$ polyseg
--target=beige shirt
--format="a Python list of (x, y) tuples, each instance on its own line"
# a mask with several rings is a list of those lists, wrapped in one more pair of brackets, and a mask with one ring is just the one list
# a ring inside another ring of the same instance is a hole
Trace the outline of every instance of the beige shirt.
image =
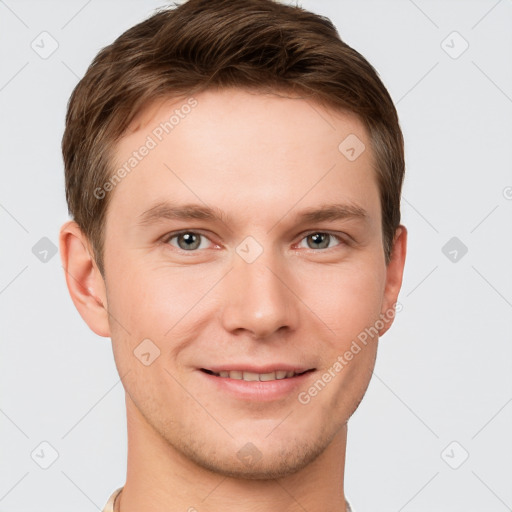
[[(103, 512), (114, 512), (114, 504), (117, 497), (123, 488), (124, 487), (121, 487), (116, 490), (110, 497), (103, 510)], [(346, 500), (346, 512), (353, 512), (348, 502)]]
[(114, 504), (115, 500), (123, 488), (124, 487), (121, 487), (116, 490), (110, 497), (105, 506), (103, 510), (103, 512), (114, 512)]

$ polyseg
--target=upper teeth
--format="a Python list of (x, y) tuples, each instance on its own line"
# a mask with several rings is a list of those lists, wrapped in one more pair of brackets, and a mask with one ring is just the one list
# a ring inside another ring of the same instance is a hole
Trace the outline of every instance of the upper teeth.
[(292, 377), (297, 374), (293, 371), (278, 370), (274, 372), (264, 373), (258, 373), (243, 371), (233, 370), (235, 371), (222, 371), (217, 375), (228, 378), (249, 381), (267, 381)]

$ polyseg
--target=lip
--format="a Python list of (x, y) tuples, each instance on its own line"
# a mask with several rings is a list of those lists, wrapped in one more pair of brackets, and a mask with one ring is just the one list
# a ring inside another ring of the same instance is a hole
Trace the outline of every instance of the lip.
[[(247, 381), (215, 376), (200, 370), (197, 370), (207, 384), (220, 392), (224, 395), (229, 395), (239, 400), (248, 401), (268, 402), (283, 399), (302, 388), (307, 380), (316, 372), (313, 368), (308, 371), (303, 369), (306, 373), (292, 377), (278, 380), (266, 381)], [(276, 366), (266, 367), (262, 372), (260, 367), (255, 373), (266, 373), (272, 371), (267, 368), (295, 370), (289, 366), (284, 365), (277, 368)], [(226, 369), (212, 370), (217, 373), (220, 371), (227, 371), (228, 367), (223, 367)], [(242, 368), (247, 371), (253, 371), (250, 366)], [(230, 371), (238, 369), (233, 366), (229, 366)]]
[(246, 371), (260, 374), (269, 373), (279, 370), (292, 371), (296, 373), (301, 373), (314, 369), (312, 368), (296, 366), (284, 363), (275, 363), (262, 366), (256, 366), (249, 364), (232, 364), (224, 366), (210, 366), (202, 368), (219, 374), (222, 371)]

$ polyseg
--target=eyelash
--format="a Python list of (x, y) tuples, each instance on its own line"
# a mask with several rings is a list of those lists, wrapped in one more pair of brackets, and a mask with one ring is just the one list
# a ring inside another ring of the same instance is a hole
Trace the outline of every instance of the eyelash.
[[(321, 249), (317, 249), (307, 248), (307, 250), (315, 252), (327, 252), (325, 251), (336, 249), (336, 247), (345, 246), (349, 243), (342, 237), (334, 233), (327, 231), (314, 230), (304, 233), (299, 243), (301, 242), (309, 236), (315, 234), (325, 234), (330, 236), (337, 240), (340, 243), (334, 247), (327, 248)], [(163, 243), (171, 245), (170, 242), (173, 239), (181, 235), (188, 233), (198, 235), (207, 239), (212, 243), (214, 243), (204, 234), (198, 231), (190, 230), (183, 230), (178, 232), (174, 232), (166, 235), (162, 240)], [(189, 250), (190, 251), (184, 250), (176, 246), (171, 246), (175, 249), (183, 253), (194, 253), (199, 252), (199, 249)]]

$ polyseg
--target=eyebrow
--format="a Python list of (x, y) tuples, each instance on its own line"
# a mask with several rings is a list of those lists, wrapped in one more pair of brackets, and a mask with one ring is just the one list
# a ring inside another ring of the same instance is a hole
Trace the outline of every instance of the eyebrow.
[(220, 209), (194, 204), (185, 204), (180, 206), (167, 202), (160, 202), (139, 215), (138, 225), (143, 226), (152, 224), (162, 220), (192, 220), (196, 219), (203, 220), (215, 220), (224, 222), (222, 218), (226, 216)]
[[(163, 220), (200, 220), (215, 221), (224, 223), (229, 216), (219, 208), (211, 207), (205, 205), (191, 204), (177, 205), (164, 201), (156, 204), (139, 215), (137, 224), (140, 226), (147, 226)], [(369, 217), (367, 211), (355, 204), (341, 204), (326, 204), (306, 209), (298, 213), (295, 217), (296, 222), (310, 223), (350, 219), (360, 219), (365, 220)], [(288, 216), (288, 213), (282, 217)]]

